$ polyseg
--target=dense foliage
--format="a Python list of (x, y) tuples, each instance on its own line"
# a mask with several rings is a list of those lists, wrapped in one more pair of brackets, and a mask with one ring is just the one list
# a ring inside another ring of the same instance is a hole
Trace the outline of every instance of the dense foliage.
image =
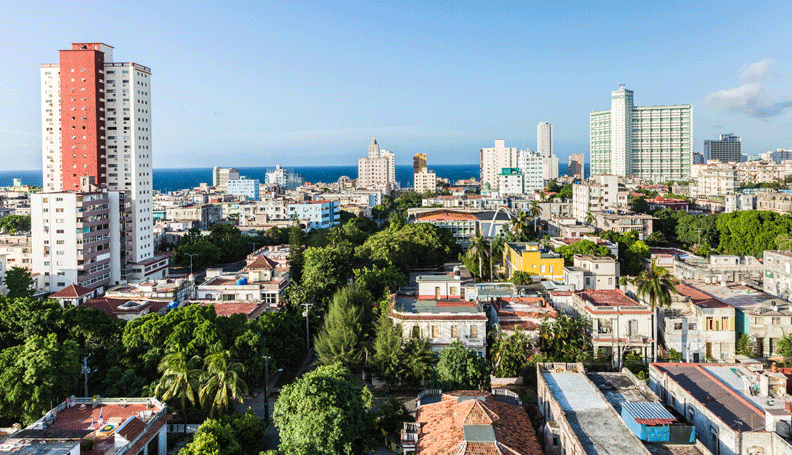
[(398, 228), (390, 227), (371, 236), (355, 251), (358, 256), (367, 258), (381, 267), (395, 267), (404, 272), (411, 269), (437, 266), (446, 262), (456, 260), (460, 251), (459, 247), (450, 231), (444, 228), (438, 227), (428, 223), (414, 223)]
[(183, 267), (190, 267), (190, 254), (196, 254), (191, 258), (194, 270), (219, 264), (235, 262), (244, 259), (246, 255), (265, 245), (278, 245), (287, 243), (289, 239), (289, 230), (281, 228), (272, 228), (254, 235), (245, 235), (235, 226), (227, 224), (215, 224), (210, 227), (208, 235), (203, 235), (199, 228), (191, 228), (174, 250), (173, 263)]
[(775, 240), (781, 234), (788, 234), (792, 229), (792, 218), (769, 211), (739, 211), (719, 215), (716, 223), (720, 236), (720, 241), (718, 245), (718, 250), (726, 254), (749, 255), (761, 258), (764, 250), (771, 250), (776, 248)]
[(573, 258), (575, 254), (592, 255), (599, 257), (607, 257), (611, 256), (610, 249), (604, 245), (600, 245), (590, 240), (583, 239), (568, 245), (564, 245), (556, 248), (555, 251), (564, 257), (565, 265), (569, 266), (573, 264)]
[(7, 216), (0, 218), (0, 230), (4, 229), (6, 233), (13, 234), (19, 232), (26, 232), (31, 230), (31, 219), (30, 215), (7, 215)]
[(433, 381), (435, 385), (444, 390), (488, 390), (490, 385), (490, 368), (489, 363), (475, 352), (467, 349), (462, 341), (457, 340), (441, 350)]
[(622, 263), (621, 274), (626, 275), (635, 276), (641, 272), (643, 265), (643, 259), (650, 257), (648, 246), (643, 241), (639, 240), (637, 231), (631, 231), (624, 234), (606, 230), (598, 232), (597, 235), (602, 238), (618, 244), (619, 258)]

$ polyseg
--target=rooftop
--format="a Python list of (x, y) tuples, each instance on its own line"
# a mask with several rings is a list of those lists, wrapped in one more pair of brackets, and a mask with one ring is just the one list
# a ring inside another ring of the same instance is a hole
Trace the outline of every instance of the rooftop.
[(197, 300), (191, 300), (189, 303), (205, 306), (214, 305), (215, 313), (219, 316), (231, 316), (237, 314), (245, 315), (250, 320), (255, 320), (270, 307), (267, 303), (261, 302), (229, 302), (225, 303), (221, 301)]
[(439, 300), (419, 299), (409, 296), (394, 294), (393, 298), (393, 313), (400, 313), (399, 317), (403, 317), (407, 319), (425, 317), (437, 319), (461, 319), (486, 320), (487, 318), (481, 307), (477, 302), (462, 300)]
[(620, 454), (629, 455), (646, 453), (644, 446), (628, 429), (620, 417), (587, 378), (587, 376), (576, 371), (562, 372), (544, 371), (540, 372), (565, 414), (566, 419), (583, 447), (586, 454), (593, 455)]
[(94, 290), (77, 285), (71, 283), (70, 285), (49, 296), (51, 298), (75, 298), (91, 294), (95, 291)]
[(638, 302), (626, 295), (620, 290), (584, 290), (577, 294), (583, 299), (583, 300), (595, 306), (609, 306), (616, 307), (625, 306), (642, 307)]
[(767, 301), (776, 300), (776, 298), (762, 292), (741, 284), (735, 283), (728, 283), (724, 286), (719, 284), (708, 284), (701, 281), (687, 281), (684, 283), (691, 287), (710, 295), (721, 302), (737, 308), (750, 307)]
[(701, 308), (730, 308), (730, 306), (726, 304), (706, 293), (682, 283), (680, 283), (675, 286), (680, 295), (689, 297), (693, 304)]

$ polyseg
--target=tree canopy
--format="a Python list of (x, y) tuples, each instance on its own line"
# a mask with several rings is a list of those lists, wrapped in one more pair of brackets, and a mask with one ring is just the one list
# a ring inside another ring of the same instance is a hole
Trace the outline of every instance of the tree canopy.
[(371, 236), (356, 250), (356, 254), (361, 257), (365, 257), (381, 267), (393, 266), (405, 272), (410, 269), (434, 266), (457, 259), (460, 249), (449, 229), (439, 227), (426, 223), (412, 223), (397, 229), (386, 229)]
[(490, 368), (487, 361), (475, 352), (467, 349), (462, 341), (457, 340), (441, 350), (435, 373), (434, 383), (444, 390), (487, 390), (490, 385)]

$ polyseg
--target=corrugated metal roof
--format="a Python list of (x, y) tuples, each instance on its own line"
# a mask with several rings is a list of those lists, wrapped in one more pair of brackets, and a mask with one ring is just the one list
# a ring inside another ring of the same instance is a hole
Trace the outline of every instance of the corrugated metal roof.
[(675, 422), (676, 418), (659, 402), (626, 402), (622, 404), (622, 409), (627, 412), (640, 424), (656, 425)]

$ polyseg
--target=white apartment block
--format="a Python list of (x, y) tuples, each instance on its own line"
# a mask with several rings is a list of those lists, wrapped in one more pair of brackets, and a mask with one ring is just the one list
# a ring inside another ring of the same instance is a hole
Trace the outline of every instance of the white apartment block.
[[(99, 184), (106, 182), (108, 191), (127, 191), (130, 195), (133, 225), (132, 245), (132, 262), (141, 262), (153, 257), (152, 178), (151, 137), (151, 69), (132, 62), (113, 62), (113, 47), (103, 44), (90, 44), (73, 44), (72, 52), (97, 50), (104, 55), (103, 69), (98, 71), (100, 78), (97, 82), (98, 99), (89, 99), (82, 110), (91, 109), (98, 122), (99, 130), (95, 132), (98, 144), (88, 144), (99, 153), (96, 173), (89, 172), (82, 174), (75, 171), (72, 180), (91, 174)], [(86, 130), (61, 130), (62, 104), (76, 101), (80, 92), (74, 91), (80, 86), (76, 76), (67, 81), (68, 76), (86, 75), (83, 68), (61, 68), (59, 64), (41, 64), (43, 183), (43, 192), (54, 192), (78, 189), (76, 183), (65, 189), (63, 177), (64, 154), (73, 155), (73, 159), (79, 159), (81, 149), (74, 145), (66, 151), (61, 148), (65, 138), (76, 142)], [(66, 97), (62, 97), (61, 89), (72, 87)]]
[(761, 160), (771, 160), (777, 163), (788, 160), (792, 160), (792, 149), (782, 149), (780, 148), (775, 151), (769, 151), (761, 154)]
[(518, 166), (523, 176), (523, 193), (528, 194), (537, 191), (542, 191), (544, 188), (544, 182), (546, 179), (544, 175), (544, 165), (545, 159), (537, 153), (533, 153), (529, 151), (521, 151), (518, 158)]
[(33, 214), (31, 221), (33, 273), (45, 275), (45, 285), (51, 293), (73, 284), (93, 289), (122, 282), (126, 277), (126, 271), (130, 265), (129, 244), (124, 237), (131, 232), (130, 203), (125, 200), (126, 192), (100, 190), (94, 186), (86, 186), (79, 192), (34, 193), (31, 198)]
[(585, 289), (600, 290), (611, 290), (616, 289), (616, 285), (619, 277), (619, 266), (615, 258), (609, 257), (598, 257), (591, 255), (582, 255), (578, 254), (573, 256), (573, 266), (568, 266), (564, 267), (564, 283), (571, 287), (572, 292)]
[(589, 212), (596, 216), (597, 212), (611, 209), (615, 210), (618, 206), (618, 177), (615, 175), (592, 175), (588, 181), (573, 185), (573, 199), (572, 216), (579, 222), (584, 223)]
[(288, 218), (295, 219), (307, 222), (306, 228), (310, 230), (312, 229), (321, 228), (327, 229), (340, 224), (340, 209), (337, 201), (324, 201), (320, 200), (301, 203), (292, 203), (288, 205)]
[(512, 168), (519, 167), (518, 158), (519, 152), (517, 148), (511, 147), (505, 147), (505, 140), (501, 139), (496, 139), (494, 148), (482, 148), (480, 151), (480, 162), (481, 182), (482, 188), (488, 184), (492, 190), (497, 190), (499, 183), (499, 176), (503, 168)]
[(239, 170), (235, 168), (227, 168), (213, 167), (213, 187), (225, 187), (229, 180), (238, 180), (240, 177)]
[(559, 177), (558, 167), (559, 167), (558, 157), (554, 155), (542, 158), (543, 164), (543, 177), (545, 181), (553, 180)]
[(727, 163), (721, 163), (716, 160), (712, 160), (706, 164), (691, 166), (692, 173), (691, 176), (696, 182), (690, 185), (690, 196), (696, 198), (716, 196), (721, 196), (734, 193), (740, 187), (738, 177), (737, 165)]
[(689, 177), (693, 151), (692, 134), (692, 105), (683, 105), (636, 107), (633, 103), (633, 92), (622, 86), (611, 94), (611, 110), (590, 112), (590, 143), (591, 157), (590, 162), (592, 174), (614, 174), (622, 177), (633, 176), (647, 180), (662, 181), (673, 179), (685, 179)]
[(792, 252), (781, 250), (767, 250), (763, 252), (764, 275), (763, 282), (763, 289), (765, 293), (781, 299), (792, 301)]
[(547, 122), (542, 122), (537, 125), (537, 150), (539, 155), (543, 157), (549, 157), (553, 156), (553, 125)]
[(380, 149), (375, 137), (373, 137), (368, 150), (368, 157), (358, 159), (358, 171), (357, 188), (381, 188), (389, 191), (393, 189), (395, 185), (395, 155), (391, 152)]
[(734, 162), (738, 163), (742, 161), (741, 146), (741, 138), (732, 134), (721, 134), (718, 140), (704, 140), (704, 155), (707, 160), (718, 160), (722, 162)]
[(421, 171), (414, 173), (414, 191), (417, 193), (436, 192), (437, 188), (437, 177), (434, 171), (428, 170), (422, 167)]
[(248, 179), (243, 177), (236, 180), (228, 180), (226, 184), (226, 192), (231, 195), (245, 197), (249, 200), (258, 200), (260, 193), (260, 181), (257, 179)]
[(525, 191), (524, 188), (525, 177), (519, 168), (503, 168), (498, 178), (498, 182), (499, 194), (502, 196), (519, 196), (523, 195)]
[(305, 182), (299, 174), (289, 171), (278, 164), (272, 171), (265, 172), (265, 183), (271, 185), (277, 185), (283, 189), (287, 190), (294, 191)]

